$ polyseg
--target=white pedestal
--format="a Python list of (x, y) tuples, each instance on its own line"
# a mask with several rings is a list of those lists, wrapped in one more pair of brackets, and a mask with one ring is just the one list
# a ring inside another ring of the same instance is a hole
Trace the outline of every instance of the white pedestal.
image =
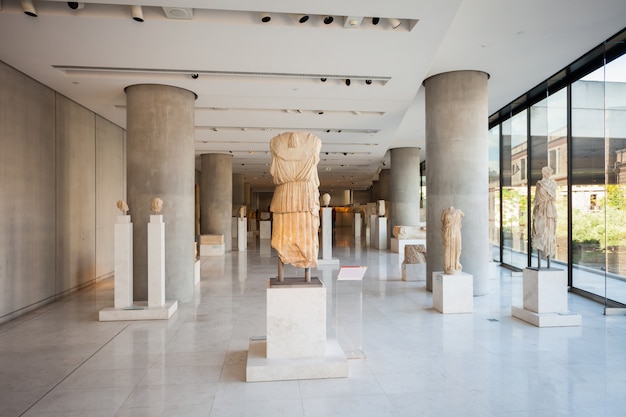
[(247, 251), (247, 222), (246, 218), (239, 218), (237, 226), (238, 231), (237, 235), (238, 251)]
[(404, 261), (404, 250), (406, 245), (413, 244), (422, 244), (426, 246), (426, 239), (403, 239), (391, 238), (391, 251), (399, 254), (398, 259), (400, 266)]
[(408, 264), (402, 263), (402, 281), (426, 281), (426, 263), (418, 264)]
[(376, 228), (375, 243), (374, 247), (378, 249), (385, 250), (387, 249), (387, 217), (377, 217), (376, 224), (377, 224)]
[(197, 261), (194, 261), (194, 284), (196, 285), (200, 283), (201, 275), (201, 263), (199, 260), (195, 260)]
[(200, 256), (221, 256), (225, 254), (225, 244), (206, 245), (202, 244), (204, 245), (200, 245)]
[(162, 215), (151, 215), (148, 225), (148, 307), (155, 307), (163, 306), (165, 303), (165, 226)]
[(440, 271), (432, 273), (432, 289), (433, 307), (438, 311), (445, 314), (450, 313), (473, 313), (473, 275), (463, 272), (453, 275), (448, 275)]
[(317, 260), (318, 265), (334, 265), (339, 264), (339, 259), (332, 259), (332, 207), (322, 207), (322, 258)]
[(537, 269), (526, 268), (523, 272), (523, 308), (513, 306), (511, 315), (539, 327), (581, 326), (581, 315), (568, 311), (567, 286), (567, 276), (566, 271), (554, 268), (537, 270)]
[(117, 216), (117, 222), (114, 227), (114, 308), (124, 308), (133, 305), (133, 226), (129, 215)]
[(260, 239), (271, 239), (271, 221), (268, 220), (264, 220), (259, 222), (260, 226)]
[(354, 236), (357, 237), (361, 237), (362, 221), (361, 213), (355, 213), (354, 216)]
[(376, 215), (370, 215), (370, 246), (376, 248), (376, 241), (378, 237), (378, 216)]
[(259, 252), (261, 257), (271, 257), (271, 240), (269, 239), (260, 239), (259, 244)]
[(312, 278), (312, 283), (304, 283), (302, 278), (285, 278), (284, 283), (278, 283), (273, 279), (268, 281), (267, 296), (267, 338), (251, 338), (246, 369), (246, 382), (348, 377), (347, 359), (336, 341), (326, 339), (326, 290), (320, 279)]

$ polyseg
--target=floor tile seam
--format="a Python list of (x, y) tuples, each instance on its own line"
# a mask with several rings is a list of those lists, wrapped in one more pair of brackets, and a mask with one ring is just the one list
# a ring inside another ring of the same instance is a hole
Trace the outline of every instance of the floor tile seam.
[(105, 343), (88, 357), (79, 364), (64, 377), (48, 390), (39, 398), (34, 402), (25, 410), (19, 415), (22, 416), (27, 413), (42, 400), (56, 389), (65, 381), (72, 375), (81, 367), (101, 351), (105, 347), (116, 337), (124, 331), (132, 323), (129, 323), (121, 329), (114, 335)]

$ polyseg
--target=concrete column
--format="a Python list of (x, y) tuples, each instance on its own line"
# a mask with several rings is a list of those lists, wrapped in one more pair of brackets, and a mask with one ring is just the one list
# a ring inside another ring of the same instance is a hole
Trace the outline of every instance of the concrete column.
[(194, 110), (195, 93), (171, 86), (145, 84), (127, 87), (127, 179), (128, 203), (134, 227), (133, 263), (134, 267), (134, 292), (136, 300), (147, 300), (147, 226), (150, 214), (150, 201), (154, 196), (163, 199), (162, 213), (165, 224), (165, 275), (166, 299), (188, 301), (194, 296), (194, 181), (195, 177), (194, 150), (195, 131)]
[(252, 209), (252, 200), (251, 195), (252, 197), (251, 187), (249, 183), (244, 183), (244, 203), (247, 207), (248, 211)]
[(453, 205), (465, 213), (462, 224), (462, 251), (460, 260), (464, 271), (474, 276), (474, 296), (487, 294), (490, 255), (488, 233), (488, 94), (487, 86), (488, 74), (478, 71), (456, 71), (436, 75), (425, 80), (426, 106), (426, 147), (428, 151), (426, 169), (427, 193), (427, 290), (432, 291), (432, 271), (443, 271), (443, 251), (440, 227), (442, 210)]
[(201, 182), (200, 186), (201, 210), (201, 234), (220, 234), (224, 236), (225, 250), (232, 251), (232, 156), (227, 154), (203, 154), (201, 157)]
[(235, 210), (238, 217), (238, 211), (240, 206), (245, 204), (244, 174), (232, 174), (232, 204), (233, 210)]
[(379, 198), (379, 191), (380, 185), (378, 180), (374, 180), (372, 184), (371, 191), (371, 198), (370, 202), (376, 202)]
[(391, 169), (382, 169), (379, 175), (378, 201), (381, 199), (386, 201), (390, 201), (391, 173)]
[(390, 190), (391, 212), (390, 216), (391, 220), (391, 230), (395, 225), (419, 226), (420, 220), (420, 149), (416, 147), (403, 147), (399, 148), (391, 149), (391, 173)]

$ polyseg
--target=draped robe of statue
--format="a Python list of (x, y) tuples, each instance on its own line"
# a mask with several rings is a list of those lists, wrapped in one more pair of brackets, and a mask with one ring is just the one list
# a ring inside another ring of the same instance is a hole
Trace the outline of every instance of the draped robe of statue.
[(461, 210), (453, 207), (450, 207), (443, 210), (441, 218), (441, 228), (443, 248), (444, 273), (449, 275), (458, 274), (462, 271), (462, 266), (460, 262), (460, 257), (462, 248), (461, 225), (464, 214)]
[(550, 178), (552, 170), (549, 166), (542, 168), (542, 179), (537, 182), (532, 212), (533, 220), (531, 237), (533, 247), (539, 251), (539, 256), (544, 259), (548, 257), (553, 258), (556, 251), (556, 229), (557, 211), (555, 202), (556, 200), (556, 184), (554, 180)]
[(303, 268), (317, 267), (317, 262), (319, 247), (318, 235), (319, 223), (319, 179), (317, 169), (321, 147), (321, 140), (314, 135), (304, 132), (287, 132), (274, 137), (270, 143), (272, 158), (270, 169), (275, 188), (270, 208), (273, 217), (271, 246), (277, 250), (281, 262)]

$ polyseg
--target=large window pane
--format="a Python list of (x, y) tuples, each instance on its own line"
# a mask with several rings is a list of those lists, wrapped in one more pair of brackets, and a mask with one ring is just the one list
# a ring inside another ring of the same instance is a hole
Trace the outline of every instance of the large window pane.
[(518, 268), (524, 268), (528, 266), (527, 252), (528, 242), (528, 214), (528, 170), (527, 111), (524, 110), (502, 123), (503, 133), (503, 171), (502, 176), (503, 180), (502, 197), (502, 232), (503, 238), (502, 247), (503, 253), (502, 262)]
[(492, 259), (496, 261), (501, 261), (500, 256), (500, 165), (500, 125), (490, 128), (489, 135), (489, 233), (492, 252)]
[(572, 226), (573, 286), (622, 303), (626, 303), (626, 286), (623, 279), (626, 274), (626, 202), (625, 182), (626, 122), (626, 56), (622, 56), (605, 67), (572, 84)]

